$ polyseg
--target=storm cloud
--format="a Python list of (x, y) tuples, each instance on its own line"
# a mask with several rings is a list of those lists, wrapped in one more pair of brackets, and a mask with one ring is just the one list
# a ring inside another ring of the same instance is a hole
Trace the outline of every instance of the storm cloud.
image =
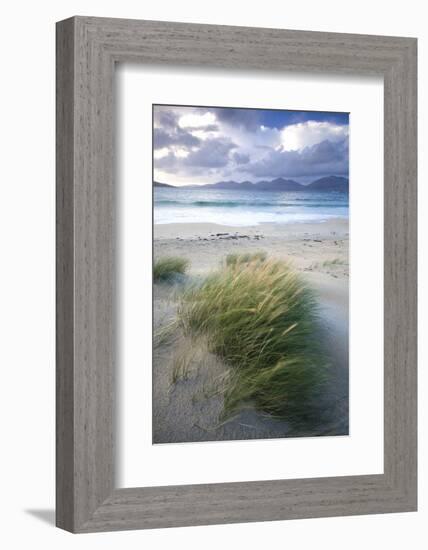
[(287, 151), (282, 149), (271, 151), (264, 157), (260, 160), (246, 165), (241, 170), (256, 177), (283, 177), (296, 178), (314, 175), (318, 176), (331, 175), (348, 175), (349, 165), (348, 139), (346, 138), (336, 142), (325, 140), (318, 144), (298, 150)]
[(229, 154), (232, 149), (236, 148), (235, 144), (229, 140), (221, 138), (222, 139), (208, 139), (202, 143), (200, 147), (191, 151), (185, 156), (180, 156), (173, 152), (169, 152), (166, 156), (156, 160), (156, 164), (157, 168), (170, 171), (171, 170), (181, 173), (189, 172), (195, 174), (200, 174), (202, 169), (222, 168), (227, 166), (230, 161)]
[(200, 139), (189, 132), (185, 131), (180, 128), (175, 128), (172, 132), (162, 128), (154, 128), (153, 133), (153, 143), (154, 149), (160, 149), (171, 146), (194, 147), (199, 145), (201, 141)]
[(237, 164), (244, 165), (242, 164), (246, 164), (250, 162), (250, 156), (246, 154), (242, 154), (237, 152), (234, 152), (232, 156), (233, 161)]
[(292, 178), (304, 182), (326, 175), (347, 176), (349, 171), (348, 114), (298, 111), (203, 107), (154, 106), (153, 149), (154, 175), (156, 180), (177, 185), (192, 183), (212, 183), (226, 177), (237, 181), (266, 179), (280, 177)]
[(262, 111), (251, 109), (216, 108), (216, 115), (219, 121), (232, 126), (245, 129), (251, 132), (256, 131), (260, 127)]

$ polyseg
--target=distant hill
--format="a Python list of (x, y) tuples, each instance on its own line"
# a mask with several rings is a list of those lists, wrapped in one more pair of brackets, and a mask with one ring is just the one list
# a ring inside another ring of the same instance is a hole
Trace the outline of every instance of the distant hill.
[[(240, 182), (230, 181), (221, 181), (216, 183), (204, 185), (204, 188), (224, 189), (229, 190), (246, 190), (254, 188), (254, 184), (249, 181)], [(199, 187), (201, 186), (196, 186)]]
[(349, 181), (347, 178), (335, 176), (327, 176), (329, 177), (324, 177), (317, 180), (308, 185), (307, 188), (311, 190), (318, 191), (348, 192), (349, 188)]
[(198, 184), (191, 185), (181, 186), (182, 189), (202, 189), (200, 188), (209, 189), (234, 190), (246, 190), (255, 189), (255, 185), (249, 181), (240, 182), (230, 181), (221, 181), (211, 184), (206, 184), (196, 185)]
[(260, 181), (255, 184), (254, 185), (257, 190), (274, 191), (297, 191), (304, 190), (304, 186), (293, 180), (288, 180), (281, 178), (277, 178), (271, 181)]
[(307, 185), (303, 185), (293, 180), (278, 178), (270, 181), (264, 180), (253, 183), (249, 181), (238, 182), (234, 181), (221, 181), (213, 184), (180, 186), (180, 187), (154, 181), (154, 187), (181, 189), (201, 189), (240, 190), (273, 191), (305, 191), (332, 192), (348, 192), (349, 182), (347, 178), (335, 176), (329, 176), (318, 179)]
[(208, 189), (237, 190), (254, 190), (277, 191), (295, 191), (304, 190), (304, 186), (292, 180), (287, 180), (282, 178), (278, 178), (271, 181), (261, 181), (254, 183), (247, 181), (242, 182), (230, 181), (221, 181), (216, 183), (203, 185), (204, 186), (196, 185), (183, 186), (183, 188), (193, 189), (202, 187)]
[(168, 184), (163, 183), (155, 181), (153, 181), (153, 183), (154, 187), (169, 188), (175, 188), (175, 186)]

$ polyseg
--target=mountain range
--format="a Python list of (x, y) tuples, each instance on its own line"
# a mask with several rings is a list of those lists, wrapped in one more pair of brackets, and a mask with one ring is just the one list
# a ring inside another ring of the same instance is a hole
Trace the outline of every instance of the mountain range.
[(240, 190), (275, 191), (304, 191), (309, 190), (314, 191), (325, 192), (349, 192), (349, 179), (337, 176), (328, 176), (316, 180), (307, 185), (303, 185), (293, 180), (281, 178), (277, 178), (270, 181), (265, 180), (254, 183), (247, 181), (242, 182), (230, 181), (222, 181), (212, 184), (200, 185), (174, 186), (169, 184), (153, 181), (155, 187), (189, 189), (198, 189), (202, 187), (209, 189)]
[(169, 184), (162, 183), (155, 181), (154, 182), (154, 187), (167, 188), (172, 188), (177, 187)]

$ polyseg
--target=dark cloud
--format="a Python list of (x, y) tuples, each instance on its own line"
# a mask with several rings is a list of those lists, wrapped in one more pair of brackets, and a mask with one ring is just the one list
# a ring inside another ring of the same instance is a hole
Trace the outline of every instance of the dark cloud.
[(203, 142), (200, 148), (195, 151), (192, 151), (184, 160), (184, 164), (190, 166), (196, 166), (213, 168), (214, 167), (222, 167), (228, 164), (229, 160), (229, 152), (237, 146), (231, 140), (220, 138), (215, 139), (208, 139)]
[(176, 156), (172, 151), (165, 156), (155, 160), (155, 168), (170, 172), (176, 171), (180, 173), (186, 172), (199, 173), (199, 169), (217, 169), (225, 167), (230, 161), (229, 153), (237, 146), (229, 140), (221, 138), (215, 139), (214, 138), (203, 141), (198, 149), (190, 151), (187, 157)]
[(271, 150), (265, 157), (258, 161), (244, 165), (239, 169), (257, 177), (301, 177), (315, 175), (317, 176), (334, 174), (341, 175), (347, 175), (349, 162), (348, 139), (346, 138), (338, 142), (333, 142), (326, 140), (317, 144), (297, 151)]
[(170, 110), (166, 110), (157, 108), (156, 107), (154, 112), (155, 116), (155, 120), (158, 126), (165, 128), (175, 129), (178, 125), (178, 114)]
[(326, 163), (338, 162), (341, 163), (345, 161), (347, 166), (348, 160), (348, 137), (338, 142), (332, 142), (329, 140), (325, 140), (309, 148), (303, 149), (302, 154), (307, 156), (307, 161), (309, 165), (316, 165)]
[(162, 108), (157, 108), (154, 112), (155, 127), (153, 131), (153, 145), (154, 149), (159, 149), (171, 146), (176, 146), (188, 148), (200, 146), (201, 140), (191, 132), (195, 130), (209, 132), (218, 131), (219, 127), (215, 124), (208, 124), (204, 126), (193, 127), (180, 127), (179, 122), (180, 114), (171, 110), (166, 110)]
[(200, 145), (201, 140), (190, 133), (178, 127), (177, 127), (169, 132), (162, 128), (154, 128), (153, 133), (153, 145), (154, 149), (159, 149), (170, 146), (193, 147)]
[(257, 130), (261, 124), (261, 111), (250, 109), (217, 108), (212, 110), (218, 120), (226, 124), (236, 127), (244, 128), (249, 131), (253, 132)]
[(249, 163), (250, 159), (249, 155), (240, 153), (238, 152), (234, 152), (232, 156), (233, 161), (237, 164), (241, 164), (240, 165)]

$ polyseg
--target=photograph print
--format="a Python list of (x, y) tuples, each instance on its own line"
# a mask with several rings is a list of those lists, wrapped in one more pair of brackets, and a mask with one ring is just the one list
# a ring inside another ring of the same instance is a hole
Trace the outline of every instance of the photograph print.
[(153, 444), (349, 435), (349, 361), (348, 357), (349, 265), (349, 113), (332, 112), (154, 104), (153, 109), (153, 418)]

